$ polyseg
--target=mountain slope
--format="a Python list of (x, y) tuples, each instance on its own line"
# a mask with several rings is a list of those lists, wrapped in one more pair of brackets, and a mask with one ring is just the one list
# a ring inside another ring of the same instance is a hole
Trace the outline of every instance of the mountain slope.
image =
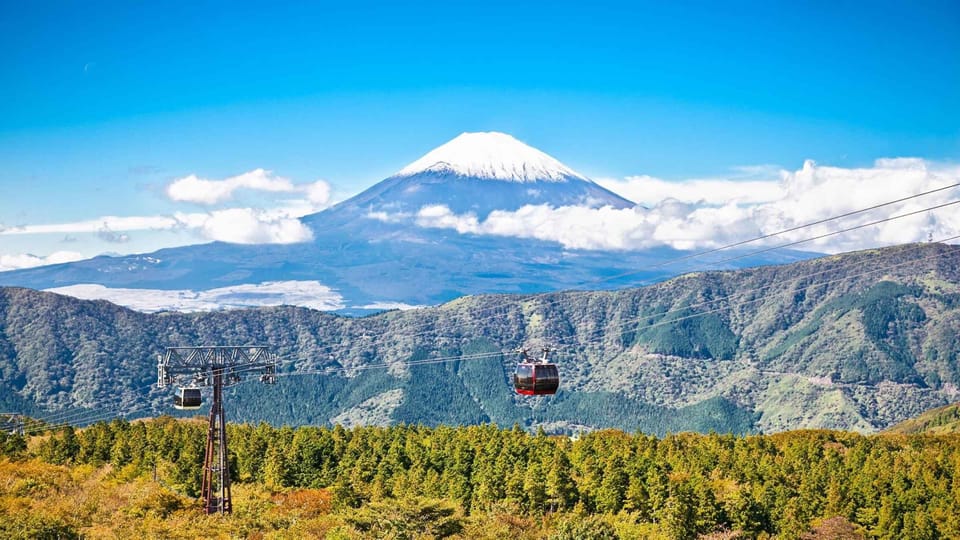
[[(90, 302), (17, 288), (0, 289), (0, 394), (12, 394), (43, 408), (151, 405), (154, 412), (169, 410), (170, 393), (147, 388), (155, 377), (155, 355), (168, 345), (268, 343), (286, 360), (283, 371), (314, 374), (282, 377), (277, 386), (240, 385), (227, 410), (231, 418), (295, 423), (368, 422), (477, 423), (538, 425), (555, 432), (607, 426), (660, 433), (679, 430), (764, 431), (817, 427), (874, 431), (960, 398), (960, 247), (932, 244), (917, 244), (834, 256), (782, 266), (687, 275), (645, 288), (613, 291), (465, 297), (437, 307), (353, 319), (301, 308), (284, 307), (191, 314), (134, 312), (103, 302)], [(515, 359), (510, 355), (408, 367), (405, 361), (511, 350), (519, 346), (556, 345), (563, 381), (559, 395), (539, 400), (513, 396), (508, 381)], [(357, 369), (380, 364), (390, 369)], [(322, 368), (347, 369), (316, 374)]]
[(304, 218), (305, 223), (314, 224), (345, 221), (343, 213), (352, 212), (354, 218), (381, 211), (387, 217), (413, 213), (428, 205), (442, 205), (459, 214), (470, 212), (482, 220), (495, 210), (514, 211), (525, 205), (547, 204), (554, 207), (573, 206), (629, 208), (633, 203), (600, 186), (544, 153), (502, 133), (464, 133), (403, 168), (399, 172), (330, 210)]
[(960, 402), (927, 411), (914, 418), (907, 419), (889, 428), (885, 432), (889, 433), (912, 434), (929, 434), (936, 435), (941, 434), (960, 433)]

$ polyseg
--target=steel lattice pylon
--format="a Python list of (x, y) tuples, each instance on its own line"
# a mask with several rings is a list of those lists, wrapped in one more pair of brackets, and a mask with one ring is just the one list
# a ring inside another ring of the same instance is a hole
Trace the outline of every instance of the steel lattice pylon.
[(12, 435), (24, 436), (24, 415), (17, 413), (0, 413), (0, 431), (7, 432)]
[(265, 346), (199, 346), (195, 347), (169, 347), (164, 354), (158, 357), (158, 387), (163, 388), (185, 378), (191, 386), (213, 387), (213, 399), (211, 405), (203, 470), (202, 491), (204, 512), (208, 514), (218, 513), (229, 514), (232, 510), (228, 449), (223, 402), (223, 387), (240, 382), (243, 374), (261, 371), (260, 381), (268, 384), (275, 382), (276, 356)]

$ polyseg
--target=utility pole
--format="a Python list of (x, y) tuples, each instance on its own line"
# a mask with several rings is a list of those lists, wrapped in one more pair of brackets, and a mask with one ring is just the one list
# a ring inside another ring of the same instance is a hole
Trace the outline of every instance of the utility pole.
[(260, 381), (269, 384), (275, 383), (276, 377), (277, 356), (264, 346), (197, 346), (193, 347), (168, 347), (164, 355), (158, 355), (158, 389), (178, 382), (182, 385), (213, 387), (213, 398), (210, 410), (202, 483), (202, 495), (205, 514), (230, 514), (232, 509), (227, 437), (223, 401), (223, 387), (241, 382), (243, 374), (260, 371)]

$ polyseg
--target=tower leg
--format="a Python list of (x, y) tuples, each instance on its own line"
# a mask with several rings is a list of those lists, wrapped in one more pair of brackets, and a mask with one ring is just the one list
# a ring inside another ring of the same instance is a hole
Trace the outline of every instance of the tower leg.
[(205, 457), (203, 470), (202, 491), (204, 510), (205, 514), (228, 514), (232, 512), (229, 466), (227, 447), (227, 438), (222, 396), (223, 388), (223, 379), (221, 370), (215, 370), (213, 380), (213, 399), (210, 411)]

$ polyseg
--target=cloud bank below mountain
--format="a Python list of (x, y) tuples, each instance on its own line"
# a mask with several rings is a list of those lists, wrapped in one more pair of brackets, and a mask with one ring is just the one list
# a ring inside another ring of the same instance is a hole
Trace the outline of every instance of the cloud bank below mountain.
[(78, 261), (84, 258), (82, 254), (72, 251), (58, 251), (46, 256), (39, 256), (28, 254), (24, 254), (6, 255), (0, 254), (0, 271), (4, 271), (25, 268), (30, 268), (39, 266), (64, 263)]
[[(455, 230), (460, 233), (546, 240), (571, 249), (600, 250), (639, 250), (663, 246), (688, 250), (709, 249), (795, 227), (960, 182), (960, 166), (917, 158), (884, 158), (862, 168), (830, 167), (807, 161), (799, 170), (787, 171), (768, 165), (736, 168), (728, 177), (673, 180), (644, 176), (597, 180), (599, 185), (640, 204), (636, 207), (620, 209), (573, 206), (527, 205), (512, 211), (495, 211), (482, 220), (476, 214), (454, 212), (441, 201), (410, 211), (391, 213), (389, 208), (371, 209), (367, 217), (389, 223)], [(286, 244), (312, 241), (314, 232), (298, 219), (326, 208), (330, 202), (330, 185), (324, 181), (297, 184), (261, 168), (217, 181), (189, 175), (167, 184), (167, 198), (213, 207), (195, 211), (146, 216), (106, 216), (77, 222), (0, 227), (0, 238), (21, 239), (11, 245), (37, 246), (33, 238), (54, 246), (79, 236), (110, 244), (106, 251), (143, 252), (141, 239), (163, 235), (166, 247), (206, 241), (221, 241), (240, 244)], [(832, 253), (907, 242), (949, 238), (960, 234), (960, 213), (954, 208), (945, 208), (798, 245), (799, 249)], [(852, 217), (793, 232), (762, 242), (767, 246), (799, 241), (845, 228), (954, 201), (959, 190), (947, 190)], [(96, 254), (82, 253), (74, 241), (68, 251), (58, 246), (38, 254), (12, 249), (0, 254), (0, 271), (73, 261)], [(265, 195), (263, 208), (226, 205), (244, 192)]]
[[(845, 168), (821, 166), (809, 160), (797, 171), (779, 171), (778, 178), (768, 180), (700, 179), (672, 182), (645, 176), (601, 181), (601, 185), (629, 199), (650, 205), (624, 209), (537, 205), (527, 205), (515, 211), (495, 211), (482, 221), (473, 213), (456, 214), (443, 204), (423, 206), (415, 215), (394, 215), (382, 212), (370, 213), (369, 218), (389, 222), (411, 220), (419, 227), (453, 229), (460, 233), (537, 239), (557, 242), (570, 249), (603, 250), (634, 250), (665, 246), (683, 250), (708, 249), (784, 230), (907, 197), (960, 182), (960, 167), (916, 158), (879, 159), (869, 168)], [(947, 238), (960, 234), (960, 213), (956, 208), (948, 207), (800, 244), (797, 248), (832, 253), (900, 243)], [(832, 232), (956, 201), (960, 188), (945, 190), (846, 218), (790, 232), (761, 242), (767, 246), (800, 241)]]
[(46, 289), (51, 292), (88, 300), (101, 299), (139, 311), (146, 312), (171, 311), (192, 312), (253, 307), (293, 305), (326, 311), (332, 311), (345, 308), (344, 299), (338, 292), (316, 281), (278, 281), (255, 284), (245, 284), (198, 291), (185, 289), (173, 290), (115, 288), (94, 284), (82, 284)]

